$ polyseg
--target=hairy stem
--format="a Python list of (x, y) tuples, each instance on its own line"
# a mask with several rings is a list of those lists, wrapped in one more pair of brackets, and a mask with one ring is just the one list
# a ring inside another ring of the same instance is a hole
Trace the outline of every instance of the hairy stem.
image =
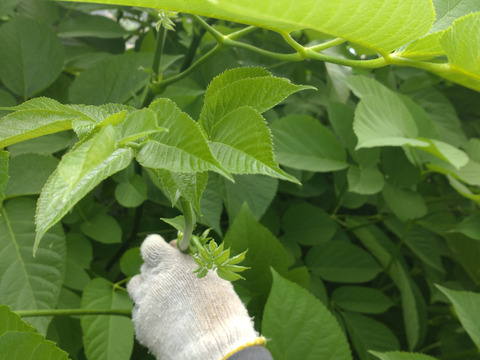
[(23, 310), (13, 311), (21, 317), (27, 317), (48, 316), (83, 315), (114, 315), (131, 316), (131, 309), (44, 309), (40, 310)]

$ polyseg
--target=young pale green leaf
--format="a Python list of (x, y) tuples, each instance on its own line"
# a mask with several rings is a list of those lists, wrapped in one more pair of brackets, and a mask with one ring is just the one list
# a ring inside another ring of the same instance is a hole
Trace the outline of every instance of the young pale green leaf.
[(130, 113), (125, 120), (119, 127), (119, 135), (120, 144), (124, 144), (155, 133), (161, 131), (166, 131), (167, 129), (158, 127), (157, 123), (157, 119), (156, 115), (154, 111), (150, 109), (142, 109)]
[(469, 162), (469, 157), (463, 151), (458, 149), (447, 143), (441, 141), (435, 140), (424, 139), (420, 139), (431, 144), (426, 147), (421, 147), (420, 149), (429, 153), (451, 164), (458, 170), (464, 166)]
[(454, 20), (470, 13), (480, 11), (480, 3), (475, 0), (433, 0), (436, 16), (435, 21), (431, 29), (430, 28), (430, 33), (439, 32), (437, 31), (443, 30), (449, 27), (453, 24)]
[(218, 173), (230, 179), (232, 179), (228, 172), (214, 157), (208, 145), (206, 137), (199, 126), (187, 114), (182, 112), (173, 102), (167, 99), (160, 99), (150, 104), (150, 109), (156, 113), (159, 126), (167, 128), (169, 132), (158, 133), (152, 136), (150, 142), (148, 140), (137, 155), (137, 159), (142, 166), (148, 167), (154, 169), (165, 169), (174, 172), (202, 172), (210, 170)]
[[(0, 292), (0, 303), (8, 305), (14, 310), (54, 309), (57, 304), (65, 271), (66, 250), (65, 239), (61, 226), (55, 226), (46, 234), (42, 243), (37, 249), (36, 258), (32, 257), (32, 240), (35, 235), (34, 222), (35, 202), (27, 198), (18, 198), (7, 201), (1, 211), (0, 223), (0, 283), (2, 288), (10, 290)], [(45, 334), (51, 318), (45, 317), (38, 317), (34, 318), (28, 318), (28, 322), (36, 327), (37, 331)]]
[(127, 33), (119, 23), (105, 16), (93, 15), (79, 15), (81, 16), (72, 17), (60, 23), (57, 29), (57, 34), (61, 37), (93, 37), (107, 39), (120, 38), (126, 35)]
[(434, 58), (440, 56), (445, 55), (445, 51), (440, 43), (440, 39), (443, 35), (443, 31), (439, 31), (434, 33), (429, 34), (422, 37), (410, 44), (404, 49), (398, 53), (394, 53), (392, 56), (420, 60), (426, 60)]
[(1, 118), (0, 119), (0, 148), (25, 140), (70, 129), (72, 128), (72, 121), (77, 120), (81, 120), (85, 122), (91, 123), (92, 119), (69, 106), (63, 105), (52, 99), (42, 97), (33, 99), (14, 107), (7, 109), (16, 111)]
[(249, 106), (242, 106), (230, 112), (212, 126), (209, 133), (210, 147), (215, 157), (222, 165), (228, 171), (235, 174), (261, 174), (266, 175), (295, 183), (299, 183), (296, 178), (288, 174), (279, 167), (274, 158), (271, 134), (266, 122), (258, 112)]
[(453, 305), (456, 313), (463, 327), (469, 335), (478, 348), (480, 348), (480, 314), (478, 310), (480, 307), (480, 294), (471, 292), (451, 290), (441, 286), (437, 285), (435, 286), (446, 295)]
[(420, 306), (417, 302), (411, 281), (404, 267), (400, 261), (392, 258), (391, 251), (394, 251), (390, 242), (386, 235), (373, 225), (360, 227), (360, 225), (365, 225), (365, 221), (351, 218), (347, 218), (347, 223), (349, 228), (354, 228), (353, 233), (373, 256), (379, 261), (383, 268), (387, 269), (387, 273), (400, 291), (401, 295), (402, 308), (408, 346), (410, 350), (415, 348), (420, 338), (421, 320)]
[[(38, 201), (35, 222), (37, 227), (35, 240), (34, 251), (38, 246), (42, 237), (48, 229), (60, 220), (71, 208), (104, 179), (127, 167), (133, 159), (134, 155), (133, 151), (129, 148), (121, 148), (116, 150), (100, 163), (88, 171), (73, 184), (62, 177), (61, 169), (63, 160), (57, 169), (47, 181)], [(87, 151), (84, 155), (89, 155)], [(77, 150), (83, 148), (79, 147)]]
[(342, 286), (335, 289), (332, 294), (332, 301), (337, 305), (344, 310), (369, 314), (380, 314), (388, 310), (394, 303), (379, 290), (373, 288), (358, 286)]
[(379, 192), (383, 189), (385, 182), (384, 176), (377, 167), (359, 167), (352, 164), (349, 168), (347, 175), (348, 185), (348, 190), (355, 193), (367, 195), (371, 195), (375, 194)]
[(303, 245), (313, 245), (329, 241), (334, 235), (337, 229), (337, 225), (326, 211), (319, 207), (305, 202), (301, 202), (288, 208), (283, 215), (282, 224), (284, 235), (283, 239), (288, 242), (294, 242)]
[(352, 355), (344, 333), (334, 317), (321, 302), (306, 290), (288, 280), (284, 279), (272, 269), (273, 279), (273, 284), (265, 306), (262, 324), (262, 334), (272, 340), (267, 343), (267, 347), (276, 360), (316, 360), (320, 359), (331, 360), (352, 360)]
[(427, 207), (425, 201), (420, 193), (404, 188), (402, 188), (386, 182), (382, 192), (382, 196), (387, 204), (393, 212), (400, 220), (405, 221), (412, 219), (416, 219), (426, 215), (427, 213)]
[(472, 239), (480, 241), (480, 213), (475, 213), (464, 219), (461, 223), (451, 230), (451, 232), (458, 232), (463, 234), (467, 236)]
[(325, 127), (317, 120), (308, 116), (296, 115), (291, 115), (284, 118), (274, 121), (270, 127), (274, 137), (274, 146), (276, 159), (281, 164), (295, 169), (319, 172), (329, 172), (343, 169), (347, 167), (345, 149), (339, 142), (332, 132)]
[(9, 180), (9, 152), (1, 150), (0, 151), (0, 209), (1, 209), (4, 197), (4, 192), (8, 184)]
[(230, 248), (233, 255), (238, 255), (248, 249), (248, 252), (242, 265), (250, 268), (241, 274), (248, 280), (241, 286), (245, 286), (251, 293), (258, 295), (255, 300), (261, 302), (266, 300), (272, 279), (269, 268), (271, 266), (281, 273), (285, 273), (287, 269), (287, 256), (285, 250), (277, 239), (272, 235), (270, 231), (263, 226), (256, 220), (246, 204), (244, 204), (237, 216), (229, 228), (224, 240), (225, 247)]
[(472, 190), (464, 184), (459, 181), (451, 175), (447, 174), (447, 178), (451, 186), (460, 194), (464, 197), (469, 199), (475, 202), (480, 205), (480, 194), (475, 193), (477, 192), (472, 192)]
[(374, 279), (382, 270), (381, 268), (372, 256), (360, 247), (343, 241), (331, 241), (314, 246), (307, 254), (306, 263), (313, 273), (328, 281), (337, 282), (357, 283), (366, 282)]
[(438, 74), (448, 79), (475, 90), (480, 91), (480, 58), (478, 55), (480, 52), (480, 33), (478, 30), (480, 27), (480, 12), (476, 12), (457, 19), (450, 28), (446, 29), (440, 40), (441, 45), (444, 49), (449, 61), (448, 67), (449, 71)]
[(11, 157), (9, 167), (10, 180), (5, 190), (5, 196), (16, 196), (38, 194), (40, 193), (45, 183), (57, 166), (59, 162), (58, 159), (50, 155), (45, 155), (34, 153), (27, 153)]
[(58, 348), (54, 342), (45, 339), (45, 337), (35, 332), (8, 332), (0, 337), (0, 349), (3, 359), (16, 360), (25, 359), (48, 360), (68, 360), (69, 358), (68, 354), (64, 351)]
[(368, 351), (372, 354), (381, 360), (438, 360), (435, 358), (424, 354), (416, 353), (410, 353), (397, 351), (389, 352), (385, 352), (383, 353), (375, 351)]
[(377, 350), (381, 351), (394, 350), (398, 350), (400, 347), (399, 342), (395, 335), (387, 326), (380, 322), (369, 317), (357, 313), (343, 312), (342, 316), (345, 322), (347, 330), (352, 340), (355, 349), (361, 360), (373, 360), (374, 358), (369, 352), (369, 350)]
[(0, 42), (2, 45), (2, 51), (0, 54), (0, 79), (5, 86), (14, 93), (26, 99), (44, 89), (53, 82), (60, 74), (63, 68), (64, 58), (64, 49), (59, 39), (53, 31), (45, 24), (33, 19), (18, 16), (14, 16), (10, 21), (8, 21), (0, 27)]
[(276, 195), (278, 187), (278, 181), (277, 179), (261, 175), (235, 175), (234, 177), (235, 183), (224, 180), (224, 191), (222, 191), (223, 199), (229, 218), (232, 222), (237, 215), (244, 203), (247, 203), (255, 218), (258, 220), (262, 217)]
[(116, 219), (108, 215), (103, 214), (99, 214), (93, 218), (81, 224), (81, 229), (84, 234), (89, 237), (93, 239), (102, 243), (108, 244), (115, 243), (120, 243), (122, 239), (122, 230)]
[[(249, 0), (240, 2), (233, 0), (225, 0), (218, 2), (203, 0), (196, 2), (179, 2), (175, 0), (144, 0), (141, 5), (146, 7), (159, 8), (217, 18), (263, 27), (283, 33), (301, 29), (312, 29), (353, 42), (381, 53), (387, 53), (418, 38), (428, 32), (435, 18), (433, 6), (430, 0), (406, 0), (394, 3), (389, 0), (338, 0), (334, 1), (314, 0), (306, 6), (298, 6), (290, 0), (268, 0), (259, 2), (254, 0)], [(139, 6), (138, 2), (131, 0), (92, 0), (92, 2), (122, 5)]]
[(115, 189), (115, 197), (119, 204), (125, 207), (137, 207), (141, 205), (147, 198), (147, 185), (144, 178), (140, 174), (136, 174), (127, 181), (119, 183)]
[(147, 72), (140, 70), (141, 67), (146, 68), (150, 67), (152, 62), (152, 54), (146, 53), (127, 53), (106, 59), (83, 71), (74, 81), (69, 91), (69, 98), (72, 103), (94, 105), (99, 105), (109, 103), (124, 103), (133, 96), (146, 85), (150, 76)]
[[(115, 316), (107, 315), (105, 316), (86, 316), (82, 317), (81, 322), (83, 333), (83, 341), (85, 348), (85, 354), (87, 359), (104, 360), (114, 359), (123, 360), (129, 360), (133, 349), (134, 337), (134, 332), (132, 320), (123, 316)], [(122, 290), (114, 289), (112, 284), (103, 278), (95, 278), (88, 284), (83, 293), (81, 307), (83, 309), (131, 309), (132, 303), (126, 291)]]
[(35, 330), (34, 328), (25, 322), (15, 313), (11, 311), (7, 305), (0, 305), (0, 319), (3, 319), (0, 323), (0, 337), (6, 333), (11, 331), (20, 332), (34, 332)]
[[(276, 105), (292, 94), (299, 91), (314, 88), (307, 86), (294, 85), (288, 80), (271, 76), (251, 77), (252, 68), (248, 68), (243, 72), (243, 68), (229, 70), (218, 76), (220, 79), (213, 79), (213, 89), (208, 91), (205, 100), (200, 116), (200, 122), (209, 139), (216, 124), (222, 121), (224, 117), (234, 110), (238, 108), (247, 106), (255, 109), (258, 113), (262, 113)], [(233, 77), (240, 79), (230, 83), (225, 83)], [(246, 78), (242, 78), (244, 73)]]
[(168, 170), (160, 169), (152, 169), (153, 172), (162, 183), (174, 207), (181, 195), (190, 203), (194, 206), (195, 210), (200, 214), (202, 213), (200, 202), (208, 181), (208, 172), (185, 173), (177, 172), (172, 172)]

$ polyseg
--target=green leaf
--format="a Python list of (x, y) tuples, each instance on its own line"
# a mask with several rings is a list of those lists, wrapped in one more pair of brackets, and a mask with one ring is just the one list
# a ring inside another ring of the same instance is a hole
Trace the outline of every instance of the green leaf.
[(381, 191), (385, 184), (385, 180), (384, 176), (377, 167), (358, 167), (354, 165), (350, 166), (347, 174), (348, 184), (348, 190), (355, 193), (367, 195), (372, 195), (377, 193)]
[(201, 129), (187, 114), (182, 112), (173, 102), (167, 99), (159, 99), (149, 106), (157, 115), (158, 125), (167, 128), (169, 132), (158, 133), (151, 137), (152, 140), (146, 142), (145, 144), (137, 155), (137, 159), (142, 166), (154, 169), (164, 169), (176, 172), (201, 172), (209, 170), (214, 171), (228, 178), (232, 178), (223, 167), (213, 156), (204, 134)]
[[(440, 252), (438, 248), (438, 243), (432, 233), (418, 226), (414, 226), (405, 236), (405, 243), (410, 249), (419, 259), (433, 268), (441, 272), (441, 273), (445, 273), (445, 269), (443, 267)], [(404, 234), (397, 234), (400, 235), (401, 236)]]
[(440, 43), (444, 49), (449, 61), (449, 72), (439, 73), (439, 75), (467, 87), (480, 91), (480, 58), (477, 56), (480, 51), (480, 33), (477, 31), (480, 26), (480, 12), (476, 12), (465, 16), (455, 20), (452, 26), (445, 31), (440, 39)]
[(443, 31), (440, 31), (423, 36), (410, 44), (404, 49), (398, 53), (395, 53), (394, 55), (407, 58), (421, 60), (426, 60), (445, 55), (445, 51), (440, 43), (440, 39), (443, 35)]
[(476, 213), (466, 218), (458, 225), (450, 231), (453, 232), (458, 232), (463, 234), (467, 236), (472, 239), (480, 241), (480, 213)]
[[(129, 360), (133, 349), (134, 337), (134, 332), (132, 320), (123, 316), (101, 315), (96, 316), (86, 316), (82, 317), (81, 322), (83, 333), (83, 340), (86, 358), (90, 360), (107, 360), (112, 359), (125, 360)], [(114, 289), (108, 281), (102, 278), (96, 278), (89, 283), (83, 292), (81, 309), (131, 309), (132, 303), (126, 291)]]
[(349, 311), (371, 314), (381, 314), (388, 310), (394, 303), (379, 290), (373, 288), (358, 286), (342, 286), (335, 289), (332, 294), (332, 301), (342, 309)]
[(168, 171), (163, 169), (152, 169), (153, 172), (162, 183), (168, 193), (168, 195), (173, 207), (177, 203), (178, 199), (182, 196), (190, 203), (194, 206), (197, 212), (201, 213), (201, 208), (200, 204), (202, 196), (206, 188), (209, 177), (208, 172), (185, 173)]
[(124, 103), (135, 96), (136, 92), (142, 89), (148, 82), (150, 75), (146, 72), (139, 69), (140, 67), (147, 68), (151, 66), (152, 60), (152, 54), (144, 53), (128, 53), (104, 59), (81, 73), (74, 81), (69, 91), (69, 98), (71, 102), (79, 104), (99, 105), (109, 103)]
[(8, 332), (0, 337), (0, 349), (3, 359), (15, 360), (19, 359), (54, 360), (68, 360), (69, 358), (67, 353), (55, 346), (54, 342), (46, 340), (42, 335), (32, 332)]
[[(127, 167), (133, 159), (134, 154), (132, 150), (128, 148), (121, 148), (116, 150), (100, 163), (88, 171), (73, 184), (62, 177), (60, 170), (62, 167), (63, 159), (59, 166), (46, 183), (38, 201), (35, 221), (37, 226), (34, 250), (36, 249), (42, 237), (48, 229), (60, 220), (71, 208), (104, 179), (121, 170)], [(89, 153), (89, 142), (86, 142), (76, 149), (87, 157)], [(68, 167), (69, 161), (66, 161)]]
[(65, 21), (60, 23), (57, 29), (58, 36), (63, 37), (94, 37), (106, 39), (116, 38), (120, 38), (127, 34), (127, 33), (119, 23), (104, 16), (92, 15), (82, 15), (75, 17), (71, 17)]
[(336, 223), (331, 219), (329, 214), (321, 208), (305, 202), (301, 202), (288, 208), (283, 215), (282, 224), (284, 232), (284, 239), (288, 242), (296, 242), (302, 245), (313, 245), (328, 241), (333, 237), (337, 229)]
[(65, 279), (63, 284), (71, 289), (83, 291), (84, 287), (90, 282), (90, 277), (85, 270), (90, 268), (90, 263), (93, 259), (91, 242), (85, 237), (76, 233), (67, 233), (67, 258)]
[(4, 335), (5, 333), (14, 331), (17, 332), (33, 332), (36, 330), (31, 326), (29, 325), (20, 318), (16, 313), (12, 312), (8, 306), (4, 305), (0, 305), (0, 336)]
[(382, 360), (436, 360), (436, 358), (424, 354), (416, 353), (411, 353), (395, 351), (393, 352), (388, 352), (382, 353), (374, 351), (370, 351), (370, 353), (374, 355), (378, 358)]
[(34, 153), (28, 153), (11, 157), (9, 170), (10, 178), (11, 179), (6, 188), (5, 193), (6, 196), (13, 196), (39, 194), (48, 178), (56, 168), (59, 162), (58, 159), (50, 155), (45, 155)]
[(262, 116), (255, 110), (248, 106), (244, 106), (235, 109), (227, 114), (213, 125), (208, 135), (211, 142), (210, 147), (217, 160), (230, 172), (236, 174), (262, 174), (288, 181), (299, 183), (297, 179), (280, 169), (274, 158), (271, 134), (266, 122)]
[(141, 205), (147, 198), (147, 185), (144, 178), (140, 174), (136, 174), (127, 181), (119, 183), (115, 189), (115, 197), (119, 204), (125, 207), (137, 207)]
[(142, 259), (140, 251), (140, 247), (135, 247), (126, 251), (122, 256), (119, 263), (120, 270), (127, 276), (131, 277), (140, 273), (140, 268), (143, 263), (143, 259)]
[(314, 274), (327, 281), (347, 283), (357, 283), (366, 282), (374, 279), (382, 270), (378, 264), (369, 253), (357, 246), (344, 241), (331, 241), (319, 244), (313, 247), (307, 254), (306, 263)]
[(155, 112), (150, 109), (143, 109), (141, 110), (135, 111), (129, 114), (125, 120), (119, 127), (119, 134), (120, 144), (124, 144), (155, 133), (161, 131), (165, 131), (168, 129), (157, 127), (157, 118)]
[(382, 168), (385, 178), (393, 185), (401, 187), (409, 187), (415, 185), (420, 182), (420, 169), (412, 164), (407, 158), (402, 148), (389, 147), (382, 149), (381, 158)]
[[(157, 0), (144, 0), (141, 6), (159, 8), (217, 18), (263, 27), (283, 33), (301, 29), (311, 29), (350, 41), (381, 53), (387, 53), (418, 38), (428, 32), (434, 20), (435, 16), (431, 1), (423, 0), (408, 0), (393, 4), (388, 0), (375, 0), (371, 1), (353, 0), (348, 0), (348, 6), (342, 2), (326, 2), (322, 0), (314, 0), (307, 7), (301, 6), (292, 6), (291, 0), (269, 1), (258, 2), (253, 0), (244, 1), (240, 3), (234, 0), (225, 0), (219, 3), (204, 0), (194, 4), (186, 3), (180, 3), (174, 0), (163, 1)], [(109, 4), (138, 6), (138, 3), (132, 0), (110, 0)], [(99, 0), (92, 0), (101, 3), (105, 1)]]
[[(27, 198), (20, 198), (7, 201), (1, 211), (0, 222), (0, 285), (2, 289), (9, 289), (0, 292), (0, 303), (8, 305), (14, 310), (54, 309), (57, 303), (65, 271), (66, 252), (65, 239), (61, 226), (55, 226), (45, 235), (43, 243), (39, 246), (35, 257), (32, 256), (32, 242), (35, 232), (33, 222), (35, 207), (35, 202)], [(27, 320), (30, 324), (34, 325), (39, 332), (45, 333), (51, 318), (45, 317), (32, 317)]]
[(433, 0), (433, 2), (436, 14), (435, 22), (430, 30), (430, 34), (438, 31), (443, 30), (451, 26), (455, 19), (459, 18), (472, 12), (480, 11), (480, 4), (475, 0)]
[(274, 137), (274, 144), (276, 159), (281, 164), (295, 169), (319, 172), (329, 172), (343, 169), (347, 167), (345, 150), (330, 130), (329, 130), (317, 120), (311, 117), (303, 115), (289, 115), (287, 117), (274, 121), (270, 127)]
[(427, 207), (425, 201), (419, 192), (415, 192), (409, 189), (401, 188), (386, 182), (382, 192), (382, 196), (389, 207), (398, 218), (403, 221), (420, 218), (427, 214)]
[(108, 215), (103, 214), (99, 214), (93, 218), (81, 224), (81, 229), (84, 234), (93, 239), (100, 242), (105, 244), (120, 243), (122, 239), (122, 230), (116, 219)]
[(67, 131), (45, 135), (35, 138), (27, 140), (8, 146), (9, 153), (13, 156), (29, 153), (45, 154), (46, 155), (55, 153), (70, 147), (78, 140), (73, 131)]
[(480, 307), (480, 294), (471, 292), (451, 290), (441, 286), (437, 285), (435, 286), (445, 294), (453, 305), (456, 313), (463, 327), (469, 335), (478, 348), (480, 348), (480, 315), (478, 311)]
[(0, 209), (1, 209), (4, 197), (4, 193), (9, 181), (9, 152), (1, 150), (0, 151)]
[(241, 209), (244, 203), (247, 203), (249, 208), (256, 219), (259, 220), (270, 205), (276, 194), (278, 186), (278, 180), (262, 175), (234, 175), (235, 184), (229, 181), (224, 181), (224, 202), (229, 218), (232, 222), (234, 220)]
[(248, 249), (245, 259), (242, 265), (250, 268), (241, 274), (247, 279), (242, 285), (252, 293), (257, 295), (256, 300), (262, 302), (266, 300), (272, 280), (271, 274), (269, 270), (270, 265), (282, 274), (286, 273), (287, 267), (287, 256), (285, 250), (277, 239), (263, 226), (256, 220), (246, 204), (244, 204), (234, 221), (230, 226), (224, 239), (224, 248), (231, 248), (231, 255), (237, 255)]
[(54, 100), (46, 98), (36, 98), (9, 109), (15, 112), (0, 118), (0, 147), (4, 147), (21, 141), (48, 134), (71, 129), (73, 120), (80, 119), (87, 122), (92, 122), (92, 120), (80, 112), (61, 104)]
[(270, 75), (259, 76), (266, 71), (253, 68), (235, 68), (226, 71), (215, 78), (207, 89), (205, 100), (200, 116), (201, 125), (207, 134), (209, 138), (217, 123), (221, 122), (223, 118), (235, 109), (248, 106), (261, 113), (273, 107), (292, 94), (299, 91), (313, 88), (309, 86), (303, 86), (291, 84), (289, 80), (281, 78), (274, 77)]
[(0, 17), (2, 17), (8, 15), (12, 12), (19, 2), (21, 0), (4, 0), (0, 5)]
[(14, 93), (26, 99), (44, 89), (52, 83), (60, 74), (63, 68), (64, 56), (64, 50), (60, 41), (52, 30), (46, 25), (35, 20), (18, 16), (14, 16), (10, 21), (0, 27), (0, 42), (2, 45), (2, 51), (0, 54), (0, 78), (4, 85)]
[(373, 225), (360, 227), (360, 225), (365, 225), (365, 221), (360, 221), (356, 219), (347, 218), (347, 223), (350, 228), (357, 227), (353, 231), (354, 234), (369, 251), (380, 263), (400, 291), (401, 295), (402, 308), (408, 346), (410, 350), (414, 349), (417, 345), (420, 338), (420, 308), (415, 297), (413, 287), (410, 278), (401, 262), (392, 257), (390, 250), (387, 245), (393, 246), (389, 241), (385, 234)]
[(344, 312), (342, 316), (345, 321), (348, 332), (351, 338), (355, 349), (361, 360), (369, 360), (374, 358), (369, 352), (369, 350), (377, 350), (381, 351), (390, 350), (396, 350), (400, 348), (399, 342), (395, 335), (387, 326), (380, 322), (364, 315), (354, 313)]
[(220, 225), (221, 215), (222, 217), (223, 205), (222, 197), (218, 190), (221, 186), (221, 182), (220, 177), (213, 173), (213, 176), (209, 176), (207, 184), (200, 200), (200, 207), (202, 215), (197, 218), (198, 222), (199, 222), (213, 229), (220, 235), (222, 235), (222, 229)]
[(262, 324), (262, 334), (271, 339), (266, 345), (276, 360), (315, 360), (319, 359), (332, 360), (351, 360), (352, 358), (346, 338), (335, 318), (326, 308), (323, 304), (306, 290), (282, 277), (272, 269), (273, 279), (273, 284), (265, 307)]
[(447, 234), (447, 242), (449, 247), (452, 251), (455, 258), (463, 269), (464, 269), (475, 284), (480, 285), (480, 272), (478, 259), (480, 259), (480, 241), (472, 239), (462, 234), (456, 233), (451, 234)]

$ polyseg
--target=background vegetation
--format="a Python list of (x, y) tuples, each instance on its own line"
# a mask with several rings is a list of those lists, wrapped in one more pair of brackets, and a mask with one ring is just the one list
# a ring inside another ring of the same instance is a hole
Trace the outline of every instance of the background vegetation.
[[(157, 233), (169, 240), (178, 237), (177, 228), (187, 237), (211, 228), (210, 235), (234, 256), (248, 250), (242, 265), (250, 267), (234, 285), (264, 336), (275, 359), (379, 359), (384, 360), (479, 359), (480, 337), (480, 96), (480, 5), (474, 0), (347, 1), (313, 1), (309, 10), (288, 1), (201, 1), (183, 6), (174, 1), (144, 1), (146, 8), (126, 7), (130, 1), (108, 1), (109, 5), (37, 0), (7, 0), (0, 3), (0, 202), (0, 357), (22, 360), (35, 353), (35, 359), (152, 359), (135, 341), (130, 316), (132, 304), (124, 288), (129, 278), (140, 271), (139, 245), (147, 234)], [(234, 279), (239, 268), (223, 256), (212, 260), (224, 277)], [(182, 13), (151, 10), (162, 7)], [(198, 253), (199, 243), (189, 251)]]

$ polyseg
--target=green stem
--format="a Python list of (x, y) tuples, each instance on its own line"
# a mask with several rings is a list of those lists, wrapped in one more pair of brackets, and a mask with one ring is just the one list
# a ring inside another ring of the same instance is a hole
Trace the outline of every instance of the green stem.
[(158, 82), (158, 80), (160, 69), (160, 64), (166, 38), (167, 30), (164, 26), (160, 26), (159, 32), (158, 32), (156, 40), (154, 56), (152, 66), (153, 73), (151, 77), (148, 90), (146, 95), (142, 104), (142, 108), (148, 106), (152, 101), (154, 99), (155, 93), (152, 88), (152, 85), (156, 82)]
[(194, 20), (198, 23), (208, 32), (212, 35), (217, 42), (218, 43), (222, 43), (225, 36), (200, 17), (201, 16), (196, 15), (192, 15), (193, 20)]
[(189, 46), (185, 55), (185, 57), (181, 67), (180, 72), (182, 72), (186, 70), (191, 66), (197, 50), (202, 38), (206, 32), (206, 29), (203, 27), (198, 30), (199, 31), (194, 31), (194, 33)]
[(78, 315), (114, 315), (131, 316), (131, 309), (44, 309), (40, 310), (23, 310), (13, 311), (21, 317), (51, 316), (60, 316), (69, 315), (73, 316)]
[(306, 49), (311, 50), (316, 52), (320, 52), (324, 50), (341, 44), (345, 42), (345, 40), (341, 38), (337, 38), (323, 43), (306, 48)]
[(180, 200), (184, 216), (185, 224), (183, 235), (178, 246), (179, 250), (185, 253), (188, 252), (191, 237), (192, 237), (193, 230), (195, 223), (195, 216), (193, 212), (193, 209), (191, 205), (185, 198), (181, 197)]

